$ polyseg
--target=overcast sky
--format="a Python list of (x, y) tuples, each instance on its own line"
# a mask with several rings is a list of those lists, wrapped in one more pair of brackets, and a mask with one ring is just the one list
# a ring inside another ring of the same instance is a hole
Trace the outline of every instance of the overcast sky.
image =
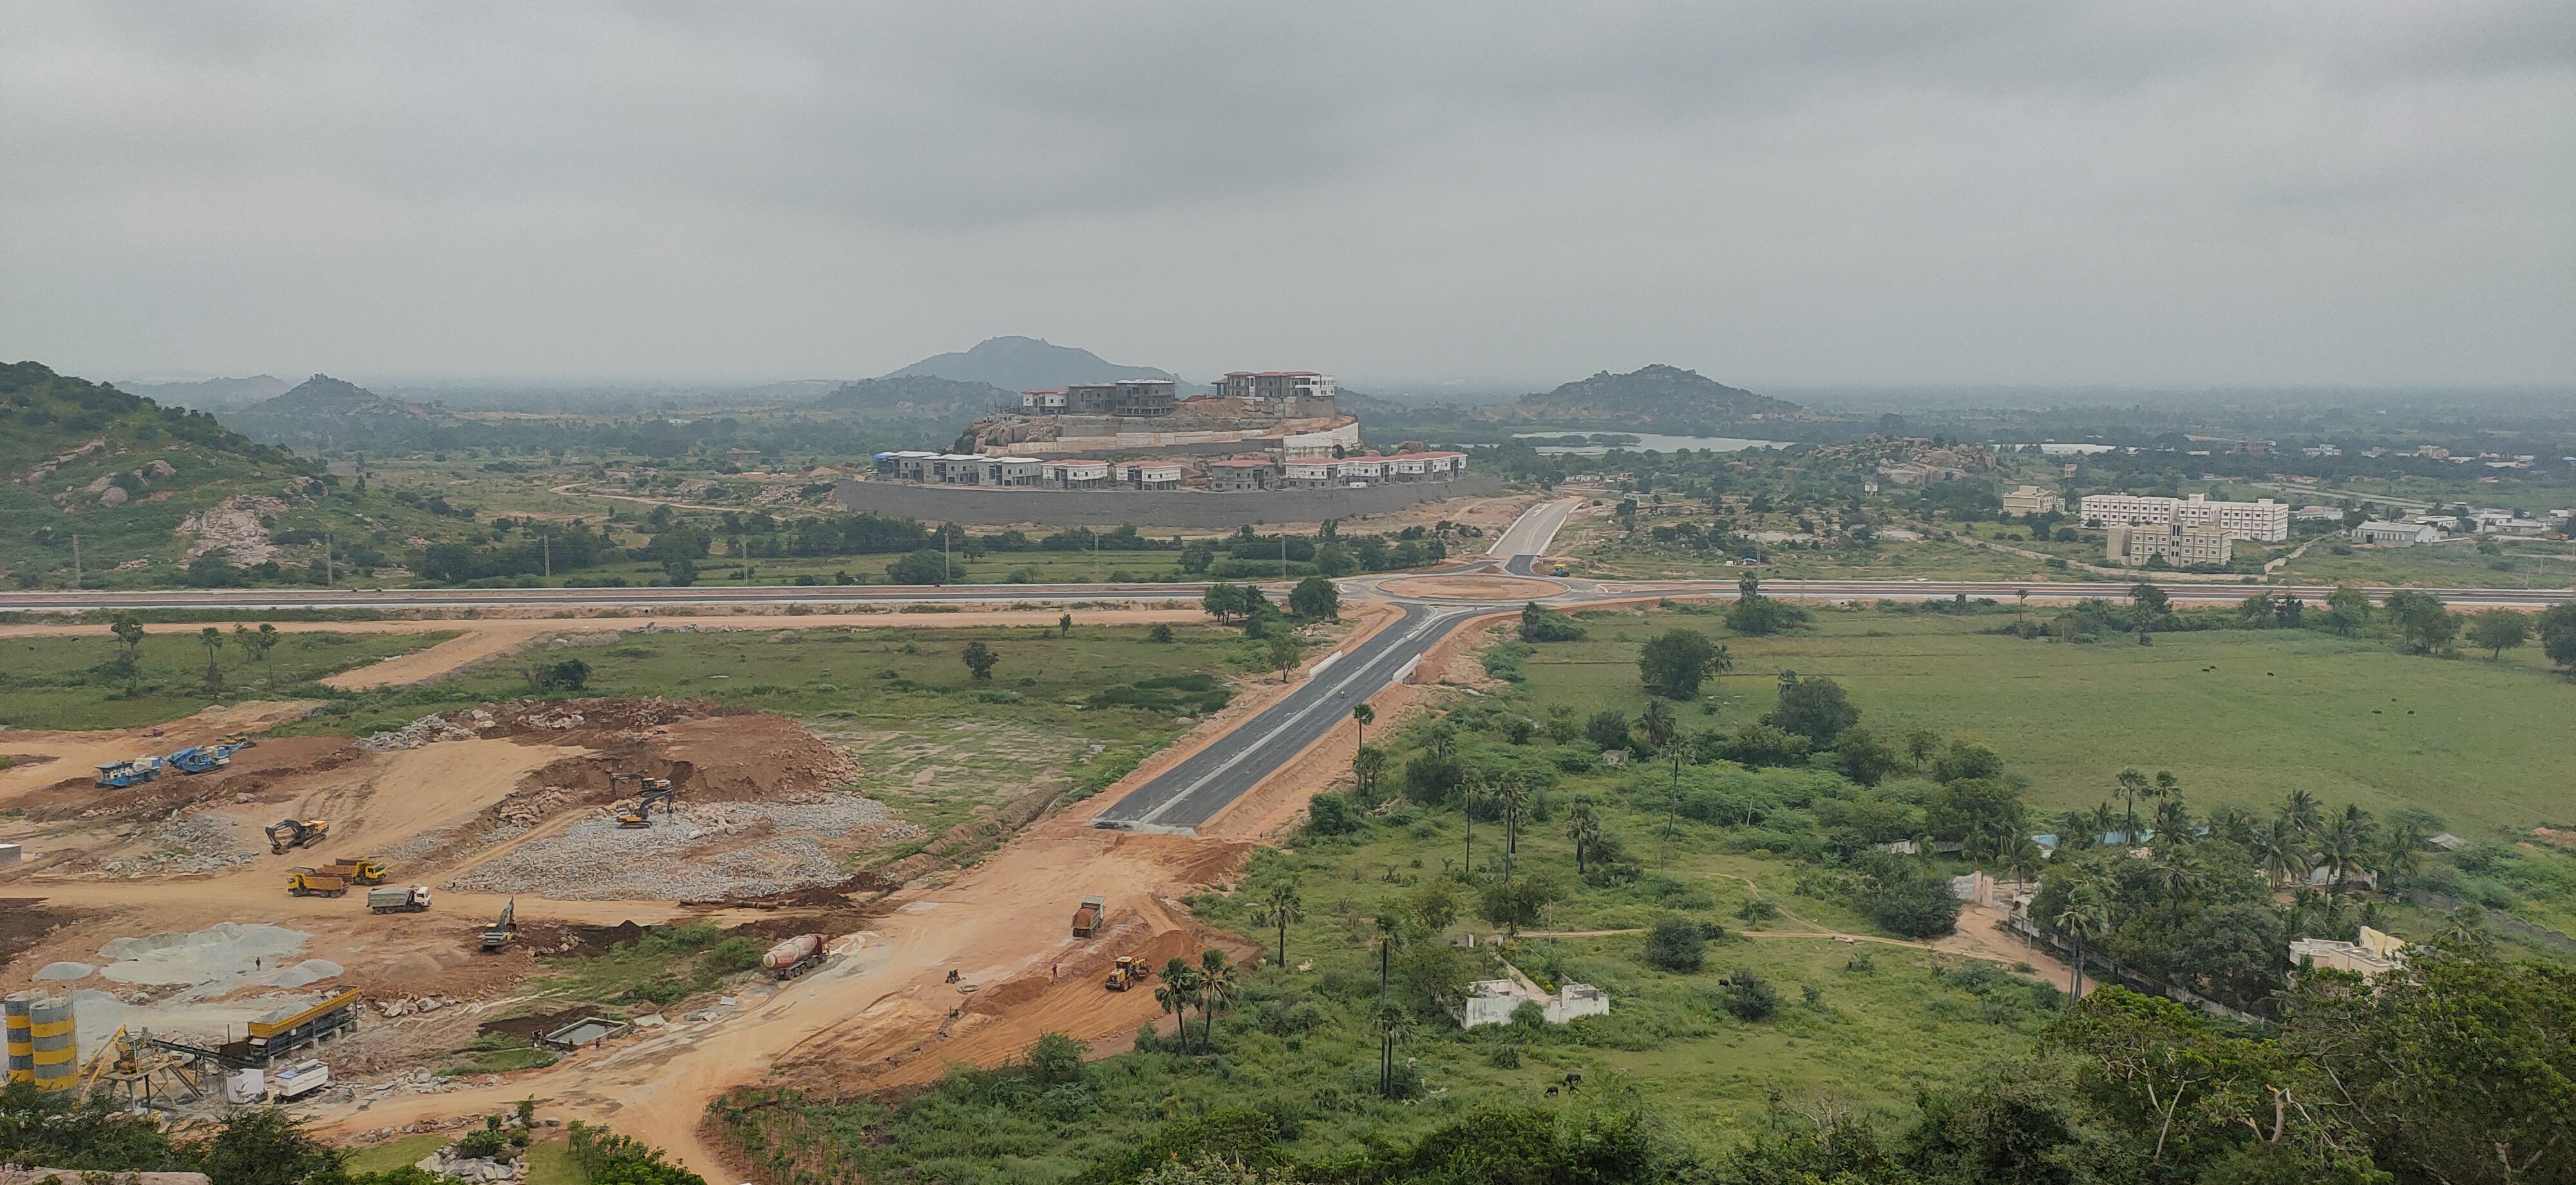
[(363, 378), (764, 379), (871, 375), (997, 334), (1028, 334), (1200, 378), (1230, 368), (1312, 368), (1383, 385), (1464, 379), (1538, 384), (1665, 361), (1740, 384), (2552, 384), (2576, 381), (2576, 5), (2565, 0), (2071, 3), (1278, 4), (205, 4), (0, 0), (0, 353), (98, 377), (328, 372)]

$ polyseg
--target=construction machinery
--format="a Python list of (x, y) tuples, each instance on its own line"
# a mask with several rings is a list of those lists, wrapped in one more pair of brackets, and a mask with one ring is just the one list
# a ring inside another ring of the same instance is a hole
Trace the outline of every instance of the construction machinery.
[(1118, 956), (1105, 982), (1105, 989), (1112, 991), (1125, 991), (1141, 985), (1150, 975), (1150, 970), (1138, 956), (1123, 955)]
[(425, 884), (404, 886), (384, 886), (370, 889), (366, 899), (370, 910), (378, 915), (396, 912), (425, 912), (431, 904), (431, 890)]
[(289, 892), (295, 896), (315, 896), (340, 897), (346, 894), (350, 884), (346, 878), (322, 873), (309, 867), (298, 867), (289, 870), (286, 883)]
[(676, 812), (676, 791), (669, 779), (651, 778), (639, 773), (611, 773), (610, 778), (612, 796), (618, 796), (619, 786), (630, 780), (637, 784), (637, 802), (634, 810), (618, 812), (618, 825), (623, 828), (647, 828), (651, 826), (650, 812), (657, 802), (662, 806), (667, 817)]
[(515, 920), (515, 896), (507, 901), (496, 923), (482, 932), (480, 938), (480, 950), (486, 953), (495, 953), (517, 937), (517, 926)]
[(343, 877), (359, 886), (373, 886), (383, 883), (388, 874), (388, 866), (380, 860), (364, 857), (353, 858), (342, 857), (318, 868), (319, 872)]
[(254, 742), (244, 739), (228, 741), (210, 745), (191, 746), (175, 751), (163, 759), (168, 765), (186, 774), (200, 774), (229, 766), (234, 752), (253, 746)]
[(272, 844), (272, 854), (281, 854), (289, 849), (318, 843), (327, 835), (330, 825), (328, 820), (299, 820), (288, 817), (264, 829)]
[(122, 1090), (129, 1102), (148, 1104), (155, 1102), (192, 1102), (204, 1096), (210, 1079), (222, 1067), (209, 1063), (201, 1050), (156, 1040), (148, 1029), (131, 1030), (121, 1027), (93, 1054), (83, 1074), (83, 1089), (95, 1094), (103, 1087)]
[(1072, 937), (1086, 939), (1093, 937), (1105, 920), (1106, 910), (1105, 898), (1097, 896), (1090, 896), (1083, 899), (1071, 923)]
[(97, 788), (123, 788), (158, 779), (162, 771), (163, 763), (161, 757), (141, 756), (130, 760), (98, 765), (95, 784)]
[(250, 1022), (243, 1052), (263, 1066), (273, 1066), (278, 1056), (331, 1037), (355, 1031), (361, 1006), (359, 990), (351, 988), (310, 1006), (287, 1005)]
[(824, 958), (826, 935), (810, 933), (793, 937), (777, 943), (764, 955), (763, 964), (775, 980), (783, 981), (795, 978), (820, 966)]

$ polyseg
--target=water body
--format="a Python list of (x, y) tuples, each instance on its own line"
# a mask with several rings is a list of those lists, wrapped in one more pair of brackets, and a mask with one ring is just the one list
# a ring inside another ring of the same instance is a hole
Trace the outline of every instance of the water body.
[[(1517, 432), (1515, 438), (1560, 438), (1569, 436), (1626, 437), (1637, 443), (1614, 446), (1629, 451), (1673, 452), (1685, 449), (1724, 452), (1742, 451), (1751, 449), (1787, 447), (1787, 443), (1753, 439), (1667, 435), (1633, 432), (1608, 432), (1571, 429)], [(1538, 445), (1534, 450), (1542, 454), (1597, 456), (1605, 455), (1613, 446), (1605, 444), (1589, 444), (1580, 446), (1556, 445)]]

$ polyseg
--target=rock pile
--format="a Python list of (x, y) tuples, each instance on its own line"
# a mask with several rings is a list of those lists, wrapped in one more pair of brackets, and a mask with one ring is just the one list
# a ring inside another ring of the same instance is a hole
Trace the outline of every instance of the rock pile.
[(187, 561), (215, 552), (223, 552), (227, 560), (237, 566), (249, 566), (274, 558), (276, 550), (261, 519), (275, 517), (291, 508), (283, 500), (270, 496), (236, 495), (188, 516), (176, 530), (198, 537), (185, 554)]
[(567, 901), (631, 899), (701, 901), (760, 896), (810, 887), (838, 885), (849, 879), (839, 860), (815, 836), (882, 844), (920, 836), (919, 829), (892, 821), (883, 804), (854, 794), (828, 793), (788, 803), (719, 802), (687, 805), (675, 816), (656, 815), (650, 828), (619, 828), (614, 805), (452, 880), (444, 887), (458, 891), (534, 894)]

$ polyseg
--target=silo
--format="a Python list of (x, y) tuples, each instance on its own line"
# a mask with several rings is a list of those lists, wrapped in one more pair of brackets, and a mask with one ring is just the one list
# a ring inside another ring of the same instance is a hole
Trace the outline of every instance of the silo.
[(22, 991), (7, 996), (0, 1006), (5, 1006), (7, 1057), (7, 1080), (11, 1082), (32, 1081), (34, 1063), (32, 1038), (30, 1029), (32, 1004), (40, 995), (33, 991)]
[(32, 1048), (33, 1080), (40, 1089), (51, 1091), (71, 1090), (77, 1083), (77, 1035), (73, 1000), (67, 995), (59, 997), (41, 997), (31, 1003), (29, 1032)]

